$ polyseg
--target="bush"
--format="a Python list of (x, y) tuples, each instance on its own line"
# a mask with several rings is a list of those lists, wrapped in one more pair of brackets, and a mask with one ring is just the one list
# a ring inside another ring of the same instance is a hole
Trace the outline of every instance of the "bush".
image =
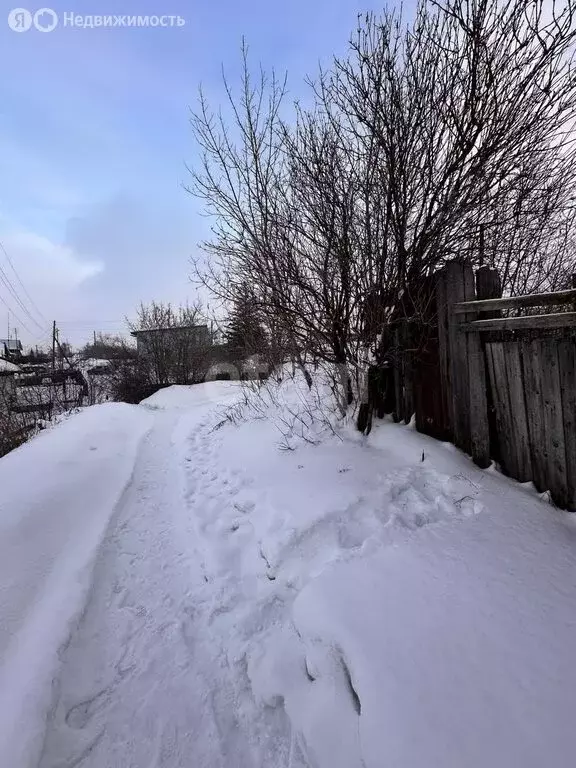
[(125, 361), (118, 364), (112, 375), (111, 389), (112, 399), (117, 401), (135, 404), (152, 395), (159, 387), (151, 381), (147, 367), (138, 361)]

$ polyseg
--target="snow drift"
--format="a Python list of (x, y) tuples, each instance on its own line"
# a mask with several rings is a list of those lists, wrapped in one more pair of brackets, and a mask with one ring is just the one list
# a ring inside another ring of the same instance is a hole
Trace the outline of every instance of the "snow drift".
[(52, 699), (52, 684), (57, 678), (60, 651), (69, 638), (74, 620), (83, 609), (90, 587), (93, 562), (116, 505), (129, 480), (137, 447), (150, 423), (147, 412), (130, 406), (111, 404), (87, 409), (37, 437), (0, 460), (0, 752), (2, 765), (12, 768), (27, 768), (37, 764), (43, 742), (46, 716)]

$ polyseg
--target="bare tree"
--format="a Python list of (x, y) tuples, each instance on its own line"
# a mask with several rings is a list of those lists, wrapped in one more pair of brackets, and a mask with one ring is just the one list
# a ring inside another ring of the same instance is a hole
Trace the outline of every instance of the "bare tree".
[(322, 93), (337, 105), (350, 133), (363, 139), (368, 147), (375, 139), (380, 149), (379, 166), (380, 183), (388, 192), (385, 284), (398, 295), (406, 289), (410, 291), (449, 257), (466, 255), (478, 263), (492, 263), (501, 269), (506, 289), (516, 292), (543, 286), (558, 270), (569, 253), (574, 213), (573, 199), (576, 168), (571, 130), (575, 116), (576, 92), (572, 62), (576, 26), (572, 0), (561, 5), (540, 0), (445, 0), (422, 0), (413, 23), (405, 26), (398, 11), (386, 11), (382, 17), (366, 16), (351, 43), (351, 55), (337, 62)]
[(129, 343), (125, 337), (117, 335), (107, 334), (99, 334), (92, 342), (85, 345), (80, 351), (80, 357), (84, 360), (92, 359), (103, 360), (112, 360), (133, 359), (136, 354), (136, 349), (134, 345)]
[(576, 160), (573, 130), (576, 111), (576, 87), (573, 62), (576, 27), (574, 0), (558, 3), (541, 0), (420, 0), (413, 20), (408, 22), (394, 9), (361, 18), (348, 53), (312, 83), (315, 106), (287, 114), (285, 82), (261, 72), (253, 79), (243, 46), (243, 73), (238, 98), (225, 80), (230, 120), (212, 111), (203, 96), (192, 122), (203, 160), (193, 171), (192, 192), (202, 198), (214, 219), (213, 236), (204, 246), (209, 258), (205, 269), (198, 265), (197, 277), (223, 301), (233, 306), (248, 283), (259, 315), (281, 335), (286, 352), (309, 374), (310, 361), (321, 361), (338, 367), (343, 408), (362, 387), (374, 351), (380, 361), (394, 356), (391, 329), (398, 318), (420, 319), (423, 329), (430, 320), (430, 277), (450, 258), (466, 256), (476, 264), (498, 267), (507, 292), (516, 293), (563, 286), (576, 268), (574, 241)]
[(186, 384), (202, 380), (209, 365), (208, 352), (210, 341), (208, 330), (204, 322), (200, 303), (173, 308), (171, 304), (153, 302), (148, 305), (140, 304), (135, 321), (127, 321), (131, 331), (138, 333), (138, 355), (146, 361), (153, 381), (162, 386), (169, 384)]

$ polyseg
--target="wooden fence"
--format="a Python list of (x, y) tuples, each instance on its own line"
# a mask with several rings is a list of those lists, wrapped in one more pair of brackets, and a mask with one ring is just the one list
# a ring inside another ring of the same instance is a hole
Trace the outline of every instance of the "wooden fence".
[(428, 329), (426, 343), (416, 350), (409, 340), (414, 337), (414, 321), (401, 323), (395, 338), (399, 353), (395, 367), (395, 419), (399, 421), (415, 414), (418, 431), (452, 442), (471, 456), (480, 467), (487, 467), (494, 458), (500, 463), (505, 473), (523, 482), (531, 480), (539, 491), (550, 491), (555, 504), (576, 511), (576, 290), (503, 298), (498, 275), (493, 269), (482, 268), (475, 274), (470, 263), (455, 260), (435, 275), (432, 302), (435, 320)]

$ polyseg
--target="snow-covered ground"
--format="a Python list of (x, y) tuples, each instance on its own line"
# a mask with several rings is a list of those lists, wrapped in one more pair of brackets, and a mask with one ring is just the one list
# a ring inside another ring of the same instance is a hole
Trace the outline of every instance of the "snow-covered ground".
[(88, 408), (0, 460), (0, 766), (8, 768), (354, 768), (570, 768), (575, 764), (576, 526), (571, 517), (542, 502), (530, 487), (521, 487), (492, 470), (481, 471), (455, 449), (428, 439), (406, 426), (383, 422), (367, 438), (308, 418), (321, 402), (302, 404), (302, 390), (289, 382), (248, 404), (236, 382), (164, 389), (140, 406), (109, 404)]

